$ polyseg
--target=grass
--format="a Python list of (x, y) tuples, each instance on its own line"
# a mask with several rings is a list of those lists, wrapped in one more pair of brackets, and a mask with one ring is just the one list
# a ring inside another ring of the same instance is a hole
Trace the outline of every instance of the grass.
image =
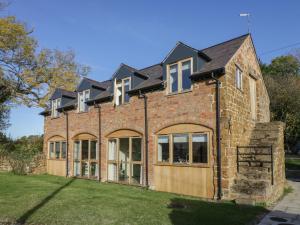
[[(47, 175), (23, 176), (18, 176), (7, 173), (0, 173), (0, 223), (17, 221), (21, 224), (27, 223), (30, 224), (103, 224), (156, 224), (175, 224), (234, 225), (245, 224), (252, 220), (257, 216), (265, 211), (264, 207), (254, 206), (239, 206), (229, 202), (218, 203), (202, 201), (196, 198), (182, 196), (174, 194), (151, 191), (141, 188), (115, 184), (98, 183), (95, 181), (72, 179)], [(180, 208), (175, 208), (167, 207), (171, 204)]]
[(286, 169), (291, 170), (300, 170), (300, 158), (286, 158), (285, 165), (286, 165)]

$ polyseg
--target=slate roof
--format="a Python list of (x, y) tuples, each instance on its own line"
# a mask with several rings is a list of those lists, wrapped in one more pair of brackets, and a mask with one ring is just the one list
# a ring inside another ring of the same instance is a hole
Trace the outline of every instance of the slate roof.
[[(207, 61), (200, 70), (191, 75), (191, 78), (197, 77), (214, 71), (223, 70), (229, 61), (245, 40), (251, 34), (246, 34), (218, 44), (217, 44), (201, 50), (196, 49), (185, 44), (181, 42), (177, 43), (174, 49), (172, 49), (168, 55), (175, 49), (178, 44), (182, 44), (190, 48), (195, 51)], [(139, 75), (146, 79), (127, 93), (135, 93), (141, 90), (145, 90), (163, 87), (163, 67), (162, 65), (167, 56), (162, 62), (142, 69), (137, 69), (122, 63), (119, 67), (124, 66), (130, 71)], [(113, 91), (111, 90), (113, 86), (113, 80), (108, 80), (100, 82), (87, 78), (83, 78), (88, 80), (93, 86), (101, 88), (103, 91), (92, 99), (89, 100), (88, 103), (92, 103), (95, 101), (102, 101), (110, 99), (113, 97)], [(77, 93), (64, 90), (60, 89), (62, 95), (76, 99), (71, 100), (59, 108), (58, 110), (74, 107), (77, 103)], [(44, 115), (51, 111), (47, 109), (39, 114)]]
[(76, 93), (71, 91), (68, 91), (64, 89), (60, 88), (56, 88), (56, 89), (52, 95), (50, 99), (52, 99), (52, 98), (55, 93), (56, 92), (60, 92), (62, 96), (64, 96), (72, 98), (76, 98)]
[[(241, 36), (213, 46), (200, 50), (200, 51), (204, 53), (211, 58), (211, 61), (205, 63), (203, 67), (197, 72), (197, 75), (199, 75), (211, 72), (215, 70), (221, 69), (225, 67), (225, 66), (245, 40), (250, 34), (246, 34)], [(190, 76), (193, 77), (193, 75)]]
[(95, 80), (93, 80), (89, 78), (85, 78), (87, 77), (83, 78), (84, 79), (89, 81), (92, 85), (93, 86), (98, 87), (105, 90), (108, 86), (109, 84), (109, 82), (107, 81), (100, 82)]

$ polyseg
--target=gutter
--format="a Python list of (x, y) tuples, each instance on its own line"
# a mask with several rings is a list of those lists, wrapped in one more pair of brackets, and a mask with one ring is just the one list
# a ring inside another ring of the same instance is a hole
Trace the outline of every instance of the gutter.
[(217, 146), (217, 167), (218, 185), (218, 200), (221, 200), (222, 198), (222, 182), (221, 157), (221, 138), (220, 119), (220, 86), (221, 82), (216, 78), (213, 72), (211, 74), (211, 78), (215, 81), (216, 89), (216, 128)]
[(191, 79), (199, 80), (204, 79), (212, 79), (215, 81), (216, 97), (215, 102), (216, 100), (216, 123), (217, 153), (217, 177), (218, 177), (217, 181), (218, 191), (217, 195), (217, 199), (220, 200), (222, 199), (222, 177), (221, 148), (221, 138), (220, 117), (220, 86), (221, 82), (219, 80), (216, 76), (217, 75), (223, 75), (225, 74), (225, 70), (224, 68), (220, 68), (210, 72), (210, 74), (206, 73), (195, 73), (190, 76)]
[(69, 124), (68, 113), (67, 111), (63, 111), (63, 112), (66, 117), (66, 177), (70, 176), (69, 175)]
[(148, 117), (147, 113), (148, 109), (147, 103), (148, 97), (140, 91), (139, 94), (138, 98), (143, 98), (144, 100), (144, 126), (145, 144), (145, 186), (148, 187), (149, 187), (148, 169), (148, 142), (149, 144), (148, 137)]
[(101, 108), (100, 104), (96, 104), (94, 101), (94, 107), (98, 109), (98, 155), (99, 153), (98, 158), (99, 156), (98, 162), (99, 160), (98, 165), (98, 182), (102, 181), (101, 180)]

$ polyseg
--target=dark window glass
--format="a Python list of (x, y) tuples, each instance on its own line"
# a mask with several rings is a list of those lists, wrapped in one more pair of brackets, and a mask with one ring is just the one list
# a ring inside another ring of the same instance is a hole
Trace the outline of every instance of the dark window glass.
[(132, 138), (132, 160), (135, 161), (141, 161), (141, 138)]
[(139, 164), (132, 164), (132, 170), (131, 183), (136, 184), (142, 184), (141, 175), (141, 165)]
[(158, 162), (169, 162), (169, 137), (167, 136), (159, 136), (158, 139)]
[(177, 135), (173, 135), (173, 162), (176, 163), (188, 163), (189, 159), (189, 149), (188, 134), (175, 134)]
[(61, 143), (62, 147), (61, 145), (62, 149), (61, 156), (64, 160), (66, 157), (66, 142), (63, 142)]
[(90, 164), (91, 168), (91, 176), (96, 177), (98, 174), (98, 164), (95, 162), (93, 162)]
[(170, 92), (177, 92), (178, 90), (178, 68), (177, 64), (175, 65), (170, 66)]
[(60, 158), (60, 142), (55, 142), (55, 158), (58, 159)]
[(96, 146), (97, 142), (95, 141), (91, 141), (91, 148), (90, 152), (91, 150), (90, 155), (91, 159), (97, 159), (97, 147)]
[(127, 93), (128, 90), (129, 92), (130, 88), (130, 79), (126, 79), (125, 81), (124, 79), (124, 95), (125, 93), (124, 98), (124, 102), (129, 102), (130, 97)]
[(82, 168), (81, 166), (82, 172), (81, 170), (82, 174), (81, 172), (82, 176), (87, 177), (89, 173), (89, 167), (87, 162), (82, 162)]
[(192, 136), (192, 145), (193, 159), (193, 163), (207, 163), (208, 159), (208, 146), (207, 135), (205, 134), (198, 134)]
[(82, 160), (84, 160), (88, 159), (88, 153), (89, 141), (87, 140), (83, 140), (82, 143)]
[(191, 61), (187, 61), (182, 63), (182, 89), (185, 90), (190, 89), (191, 87), (191, 81), (190, 77), (191, 73)]

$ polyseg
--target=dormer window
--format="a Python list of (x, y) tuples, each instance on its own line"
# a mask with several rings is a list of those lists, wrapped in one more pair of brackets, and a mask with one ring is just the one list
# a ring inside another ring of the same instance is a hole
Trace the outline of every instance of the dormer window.
[(167, 65), (167, 74), (168, 92), (171, 93), (178, 93), (186, 91), (191, 89), (191, 81), (190, 76), (192, 72), (192, 59), (188, 59), (186, 60), (182, 60), (178, 62), (173, 64)]
[(131, 82), (130, 76), (129, 78), (125, 78), (121, 80), (116, 82), (115, 85), (115, 103), (117, 106), (126, 103), (128, 103), (130, 99), (130, 97), (127, 92), (130, 90), (131, 90)]
[(59, 108), (61, 104), (61, 100), (62, 99), (58, 98), (54, 100), (52, 100), (51, 116), (52, 117), (54, 118), (59, 117), (59, 111), (58, 113), (57, 108)]
[(78, 95), (78, 112), (87, 112), (88, 110), (88, 106), (86, 102), (88, 99), (89, 101), (90, 95), (90, 90), (84, 90), (86, 91), (79, 92)]

